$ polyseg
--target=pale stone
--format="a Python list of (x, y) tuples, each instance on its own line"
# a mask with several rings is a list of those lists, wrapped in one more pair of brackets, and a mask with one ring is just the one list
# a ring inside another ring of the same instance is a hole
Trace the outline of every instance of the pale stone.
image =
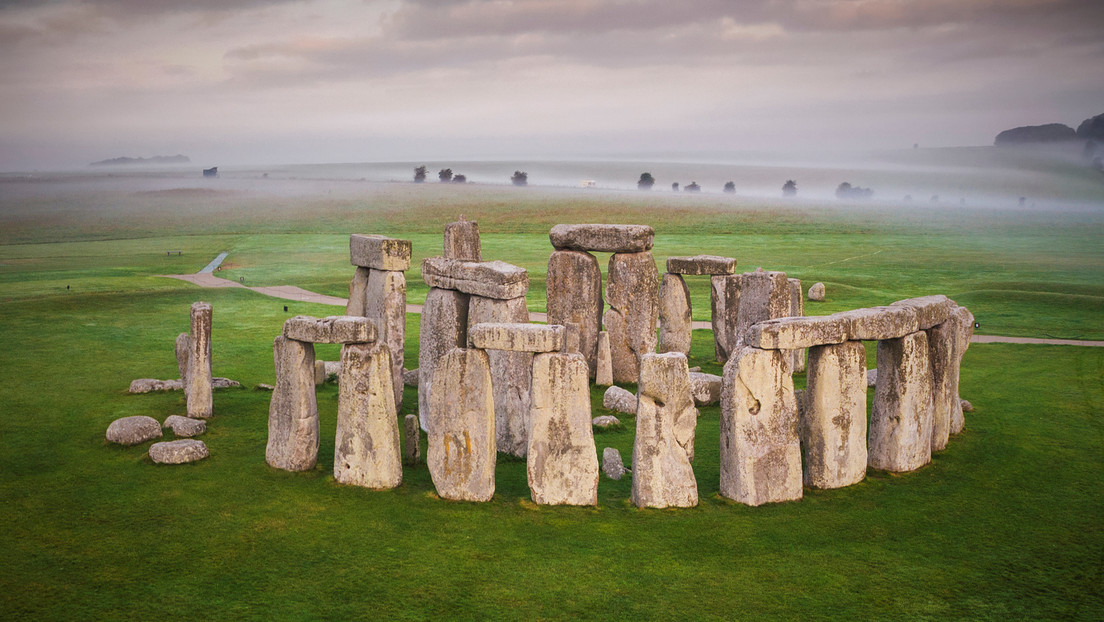
[(275, 386), (270, 384), (264, 383), (258, 383), (254, 388), (254, 390), (267, 391), (275, 391)]
[(840, 318), (847, 323), (847, 330), (848, 340), (879, 340), (900, 338), (916, 331), (919, 325), (916, 310), (906, 306), (883, 306), (879, 307), (857, 309), (835, 314), (834, 317)]
[(411, 465), (417, 465), (421, 457), (420, 440), (420, 427), (417, 415), (411, 414), (407, 414), (404, 418), (403, 457), (404, 464)]
[(436, 288), (431, 288), (427, 294), (420, 319), (418, 397), (419, 395), (419, 418), (422, 429), (428, 431), (430, 392), (434, 373), (439, 360), (453, 348), (466, 346), (467, 337), (468, 311), (469, 296), (456, 291)]
[(403, 384), (408, 387), (412, 387), (417, 388), (419, 385), (419, 368), (413, 369), (404, 369), (402, 376)]
[(730, 338), (735, 352), (745, 345), (750, 326), (760, 322), (788, 316), (790, 309), (790, 297), (788, 280), (784, 272), (768, 271), (758, 271), (741, 274), (740, 285), (739, 306), (734, 331)]
[(953, 365), (949, 375), (956, 399), (951, 416), (950, 430), (951, 434), (958, 434), (963, 430), (965, 425), (964, 412), (972, 412), (972, 406), (965, 400), (958, 399), (961, 364), (964, 355), (969, 346), (975, 327), (975, 319), (972, 313), (965, 307), (956, 307), (948, 321), (954, 322), (957, 329), (955, 335)]
[(657, 348), (658, 353), (675, 352), (688, 354), (691, 346), (692, 316), (689, 291), (683, 278), (677, 274), (667, 273), (662, 277), (659, 296), (659, 334)]
[(222, 377), (212, 377), (212, 386), (214, 389), (233, 388), (240, 388), (241, 386), (240, 382)]
[(868, 459), (866, 442), (867, 434), (865, 367), (866, 356), (862, 341), (850, 341), (840, 344), (810, 347), (808, 362), (807, 389), (804, 396), (799, 428), (804, 455), (804, 485), (823, 489), (844, 487), (861, 481), (865, 476)]
[(314, 363), (314, 382), (316, 386), (324, 384), (326, 380), (325, 361), (319, 360), (316, 359)]
[(404, 271), (410, 268), (412, 252), (412, 243), (408, 240), (401, 240), (378, 235), (351, 234), (350, 239), (350, 260), (352, 265), (379, 270), (396, 271)]
[(525, 296), (529, 287), (529, 279), (526, 269), (501, 261), (478, 262), (449, 259), (442, 257), (430, 257), (423, 260), (422, 267), (422, 279), (428, 286), (459, 291), (468, 294), (490, 298), (507, 300)]
[(659, 305), (658, 296), (659, 277), (652, 254), (646, 251), (637, 253), (616, 253), (610, 257), (605, 296), (609, 307), (604, 316), (604, 326), (609, 334), (614, 382), (636, 382), (639, 374), (639, 358), (645, 354), (654, 352), (656, 347)]
[(643, 225), (588, 224), (559, 224), (550, 229), (550, 241), (556, 250), (573, 250), (595, 252), (628, 253), (637, 253), (651, 250), (654, 240), (654, 231), (652, 227)]
[(596, 505), (599, 469), (592, 429), (588, 369), (583, 355), (576, 353), (543, 353), (533, 356), (532, 389), (527, 458), (527, 475), (532, 499), (536, 504), (557, 505)]
[(206, 425), (205, 421), (198, 419), (194, 419), (177, 415), (171, 415), (163, 422), (162, 427), (171, 429), (176, 436), (185, 437), (193, 437), (205, 433), (206, 429)]
[(211, 351), (212, 306), (204, 302), (196, 302), (191, 305), (191, 334), (186, 392), (187, 416), (194, 418), (208, 418), (213, 415), (212, 370)]
[(952, 421), (956, 410), (961, 407), (958, 401), (956, 344), (958, 329), (956, 320), (953, 316), (946, 321), (925, 331), (928, 343), (932, 380), (932, 424), (931, 449), (932, 453), (944, 450), (949, 442)]
[(763, 350), (745, 347), (725, 365), (721, 403), (722, 407), (720, 426), (720, 495), (754, 507), (766, 503), (800, 499), (802, 495), (802, 472), (796, 397), (784, 352), (776, 350)]
[(876, 469), (897, 472), (913, 471), (931, 461), (933, 403), (932, 396), (932, 378), (927, 335), (919, 331), (898, 339), (878, 341), (877, 358), (878, 371), (869, 432), (869, 466)]
[(689, 393), (689, 374), (685, 356), (679, 353), (649, 354), (642, 356), (633, 458), (632, 501), (637, 507), (692, 507), (698, 504), (697, 484), (691, 465), (694, 429), (697, 413)]
[(723, 362), (727, 361), (734, 352), (734, 338), (739, 309), (741, 275), (719, 275), (711, 277), (711, 320), (714, 337), (714, 341), (716, 360)]
[(665, 411), (670, 411), (674, 426), (675, 440), (684, 450), (689, 460), (693, 462), (695, 454), (694, 442), (698, 415), (691, 392), (690, 378), (686, 356), (680, 353), (667, 353), (663, 354), (647, 354), (642, 357), (637, 401), (650, 400), (653, 407)]
[(722, 389), (722, 377), (712, 374), (691, 371), (689, 374), (691, 394), (696, 405), (700, 406), (717, 404), (720, 400)]
[(175, 343), (175, 352), (178, 368), (179, 377), (183, 387), (187, 383), (187, 377), (190, 358), (191, 342), (191, 337), (189, 333), (180, 333), (177, 337)]
[(546, 281), (547, 299), (547, 320), (549, 324), (577, 323), (580, 327), (580, 349), (587, 361), (592, 377), (597, 364), (597, 342), (601, 324), (603, 306), (602, 277), (597, 258), (589, 253), (576, 251), (553, 251), (549, 258)]
[(918, 330), (927, 330), (946, 321), (957, 306), (954, 301), (943, 295), (931, 295), (927, 296), (907, 299), (891, 303), (893, 307), (907, 307), (917, 310)]
[(613, 384), (606, 390), (603, 397), (603, 405), (606, 409), (611, 410), (625, 414), (634, 414), (637, 409), (637, 400), (636, 395), (629, 391)]
[(965, 399), (960, 399), (960, 404), (962, 411), (967, 412), (973, 412), (974, 410), (972, 403)]
[(745, 345), (761, 349), (773, 349), (786, 350), (792, 360), (792, 350), (824, 345), (838, 344), (848, 341), (847, 324), (846, 320), (834, 315), (824, 316), (786, 317), (758, 322), (750, 327), (744, 339)]
[(812, 284), (808, 291), (808, 298), (810, 301), (821, 302), (825, 301), (826, 293), (824, 284), (820, 282)]
[[(498, 451), (517, 456), (524, 456), (526, 451), (530, 409), (530, 392), (533, 358), (533, 353), (526, 351), (489, 350), (488, 355), (492, 379), (495, 417), (495, 434)], [(472, 295), (469, 302), (468, 323), (469, 335), (475, 325), (487, 323), (525, 323), (529, 317), (525, 299), (498, 300)]]
[(603, 416), (594, 417), (592, 421), (592, 426), (600, 428), (607, 428), (621, 425), (620, 421), (617, 417), (610, 415), (601, 415)]
[(146, 378), (132, 380), (127, 391), (132, 394), (142, 394), (154, 391), (158, 391), (181, 390), (184, 386), (180, 380), (165, 380)]
[(311, 343), (345, 344), (350, 343), (366, 343), (376, 341), (377, 329), (375, 322), (363, 316), (331, 316), (320, 318), (299, 315), (286, 320), (283, 329), (283, 336), (293, 340)]
[(156, 419), (146, 416), (130, 416), (114, 420), (107, 429), (105, 437), (110, 442), (127, 446), (139, 444), (163, 435), (160, 423)]
[(388, 346), (391, 356), (394, 397), (396, 409), (400, 409), (403, 401), (403, 391), (402, 372), (405, 359), (406, 300), (406, 280), (403, 272), (378, 270), (372, 269), (367, 283), (364, 315), (376, 324), (378, 341)]
[[(560, 325), (545, 325), (522, 322), (486, 322), (474, 323), (475, 319), (469, 319), (468, 340), (471, 347), (489, 350), (536, 353), (545, 352), (557, 352), (564, 349), (566, 328)], [(473, 318), (475, 314), (469, 311), (469, 318)], [(522, 315), (519, 310), (516, 315)]]
[(736, 273), (737, 260), (733, 258), (710, 255), (698, 255), (690, 257), (669, 257), (666, 263), (667, 273), (686, 275), (727, 275)]
[(611, 479), (616, 480), (620, 480), (623, 476), (629, 472), (625, 467), (620, 452), (615, 448), (607, 447), (603, 449), (602, 466), (602, 472)]
[(496, 444), (493, 393), (489, 359), (485, 350), (454, 348), (439, 361), (434, 377), (430, 397), (427, 464), (438, 495), (445, 499), (473, 501), (488, 501), (493, 497), (495, 486)]
[(335, 441), (334, 474), (336, 482), (374, 489), (389, 489), (398, 486), (402, 480), (402, 474), (397, 411), (394, 399), (392, 368), (389, 348), (384, 343), (377, 342), (370, 344), (349, 344), (342, 348)]
[(370, 277), (371, 269), (357, 266), (349, 286), (349, 295), (345, 313), (348, 316), (365, 316), (366, 300), (368, 282)]
[[(789, 315), (792, 317), (802, 317), (805, 315), (804, 310), (804, 300), (802, 286), (800, 280), (795, 278), (788, 278), (788, 282), (790, 293), (790, 311)], [(800, 373), (805, 371), (806, 365), (806, 354), (804, 346), (792, 350), (793, 361), (792, 368), (793, 373)]]
[(866, 372), (866, 383), (868, 388), (876, 387), (877, 377), (877, 368), (874, 369), (868, 369)]
[(185, 439), (155, 443), (149, 447), (149, 456), (154, 463), (163, 464), (179, 464), (195, 462), (209, 457), (209, 451), (204, 442), (198, 440)]
[(597, 354), (595, 384), (599, 386), (611, 386), (613, 382), (612, 362), (610, 349), (609, 336), (607, 331), (602, 331), (598, 333), (597, 346)]
[(567, 353), (581, 353), (581, 328), (579, 324), (574, 322), (567, 322), (564, 326), (564, 342), (560, 352)]
[(335, 376), (340, 376), (343, 368), (343, 365), (341, 361), (323, 361), (323, 370), (327, 379), (332, 375)]
[(444, 233), (443, 256), (446, 258), (467, 261), (482, 261), (480, 236), (477, 221), (462, 220), (445, 225)]
[(319, 442), (319, 423), (314, 383), (314, 365), (315, 357), (313, 344), (277, 336), (273, 345), (276, 384), (270, 403), (266, 452), (266, 462), (273, 467), (290, 471), (303, 471), (312, 469), (316, 465)]

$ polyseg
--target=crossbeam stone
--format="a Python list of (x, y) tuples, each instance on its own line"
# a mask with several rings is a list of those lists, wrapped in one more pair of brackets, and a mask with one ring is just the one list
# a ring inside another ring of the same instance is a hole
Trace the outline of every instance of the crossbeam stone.
[(423, 260), (422, 267), (422, 277), (425, 283), (431, 287), (454, 290), (473, 295), (506, 300), (525, 296), (529, 286), (529, 279), (526, 269), (501, 261), (480, 262), (464, 261), (442, 257), (430, 257)]
[(564, 348), (566, 328), (560, 325), (546, 325), (527, 323), (496, 323), (487, 322), (470, 325), (468, 339), (471, 346), (479, 349), (537, 353), (548, 352), (559, 352)]
[(654, 231), (652, 227), (643, 225), (589, 224), (559, 224), (550, 229), (550, 241), (556, 250), (573, 250), (595, 252), (628, 253), (642, 252), (651, 250), (654, 240)]
[(408, 240), (402, 240), (379, 235), (351, 234), (350, 239), (350, 261), (352, 265), (379, 270), (398, 271), (404, 271), (410, 268), (412, 253), (412, 242)]
[(684, 275), (725, 275), (734, 274), (737, 268), (737, 260), (733, 258), (710, 255), (697, 255), (686, 257), (668, 257), (666, 264), (668, 273)]
[(311, 343), (345, 344), (352, 343), (366, 343), (375, 341), (377, 337), (376, 323), (363, 316), (330, 316), (322, 318), (301, 315), (293, 317), (285, 321), (282, 335), (293, 340)]

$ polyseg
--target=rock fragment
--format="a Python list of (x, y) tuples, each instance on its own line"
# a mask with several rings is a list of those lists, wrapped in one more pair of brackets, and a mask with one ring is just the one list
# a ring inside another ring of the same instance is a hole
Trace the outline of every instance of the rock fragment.
[(205, 421), (198, 419), (194, 419), (177, 415), (171, 415), (163, 422), (162, 427), (171, 429), (176, 436), (183, 437), (193, 437), (205, 433), (206, 429), (206, 425)]
[(696, 405), (700, 406), (717, 404), (720, 400), (722, 388), (722, 377), (712, 374), (690, 371), (689, 376), (691, 394)]
[(420, 427), (417, 415), (411, 414), (407, 414), (404, 418), (403, 457), (403, 463), (407, 465), (416, 465), (419, 461), (421, 457), (420, 440)]
[(620, 452), (615, 448), (607, 447), (603, 449), (602, 466), (602, 472), (611, 479), (616, 480), (620, 480), (623, 476), (630, 472), (625, 467)]
[(810, 301), (821, 302), (825, 301), (826, 293), (824, 284), (820, 282), (812, 284), (808, 291), (808, 298)]
[(608, 409), (625, 414), (635, 414), (637, 407), (637, 397), (631, 392), (618, 386), (614, 385), (608, 388), (604, 394), (603, 399), (603, 406)]
[(130, 416), (114, 420), (106, 430), (106, 440), (113, 443), (129, 446), (139, 444), (163, 436), (160, 423), (154, 418), (146, 416)]
[(603, 416), (594, 417), (592, 421), (592, 426), (600, 428), (607, 428), (621, 425), (620, 421), (617, 417), (610, 415), (601, 415)]
[(149, 447), (149, 455), (152, 461), (159, 464), (179, 464), (195, 462), (209, 457), (209, 450), (203, 441), (187, 439), (155, 443)]

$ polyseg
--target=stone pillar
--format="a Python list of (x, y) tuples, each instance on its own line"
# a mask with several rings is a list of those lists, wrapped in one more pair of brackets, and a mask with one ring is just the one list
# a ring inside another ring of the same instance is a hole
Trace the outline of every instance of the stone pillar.
[(350, 283), (349, 288), (349, 296), (345, 315), (352, 316), (365, 316), (365, 312), (367, 289), (371, 270), (369, 268), (358, 266)]
[[(799, 317), (804, 316), (804, 300), (802, 286), (800, 280), (795, 278), (787, 278), (790, 296), (790, 305), (789, 316)], [(804, 348), (792, 349), (793, 360), (792, 369), (793, 373), (798, 373), (806, 371), (806, 353)]]
[(187, 415), (192, 418), (210, 418), (213, 413), (213, 383), (211, 361), (211, 344), (212, 308), (209, 303), (197, 302), (191, 306), (191, 346), (189, 354), (189, 365), (186, 401), (187, 405)]
[(932, 376), (927, 336), (922, 330), (898, 338), (878, 341), (877, 354), (877, 378), (869, 434), (869, 466), (876, 469), (898, 472), (914, 470), (930, 462), (932, 442)]
[(657, 341), (656, 332), (658, 320), (658, 294), (659, 276), (651, 251), (632, 253), (614, 253), (609, 260), (608, 279), (605, 294), (609, 307), (604, 316), (603, 324), (609, 334), (614, 382), (636, 382), (639, 375), (639, 358), (645, 354), (654, 353)]
[(933, 418), (932, 451), (939, 451), (945, 448), (951, 434), (960, 432), (963, 428), (964, 421), (959, 394), (959, 380), (961, 359), (972, 335), (974, 319), (971, 313), (963, 307), (956, 307), (947, 320), (926, 331), (928, 338), (931, 361), (933, 385)]
[(334, 477), (337, 482), (375, 489), (389, 489), (398, 486), (402, 480), (397, 413), (394, 397), (391, 359), (389, 348), (381, 342), (367, 344), (347, 344), (342, 348), (334, 463)]
[(679, 353), (668, 353), (664, 354), (648, 354), (643, 357), (637, 399), (639, 410), (639, 399), (648, 398), (657, 408), (672, 411), (676, 442), (682, 447), (690, 461), (694, 461), (695, 451), (694, 445), (697, 419), (699, 414), (694, 402), (689, 369), (686, 356)]
[(786, 353), (780, 350), (762, 350), (745, 346), (725, 365), (721, 400), (722, 410), (720, 425), (720, 495), (751, 506), (802, 498), (802, 472), (796, 401)]
[(447, 224), (444, 231), (443, 256), (448, 259), (456, 259), (466, 261), (482, 261), (481, 252), (481, 241), (477, 221), (467, 221), (461, 216), (459, 221)]
[(546, 284), (547, 294), (547, 315), (549, 324), (577, 323), (580, 327), (580, 347), (588, 365), (589, 375), (594, 376), (597, 363), (597, 340), (601, 325), (603, 302), (601, 274), (597, 258), (586, 251), (558, 250), (552, 252), (549, 259)]
[[(730, 338), (736, 352), (743, 346), (747, 331), (752, 325), (761, 321), (790, 316), (791, 300), (789, 284), (785, 272), (757, 271), (742, 274), (740, 280), (740, 291), (738, 309), (734, 332)], [(791, 364), (787, 364), (788, 370)]]
[(400, 409), (403, 399), (403, 390), (402, 373), (405, 360), (406, 290), (405, 274), (401, 271), (389, 271), (372, 269), (367, 283), (366, 290), (364, 315), (376, 323), (379, 341), (388, 346), (392, 368), (392, 382), (396, 409)]
[(533, 503), (552, 505), (596, 505), (599, 468), (592, 428), (588, 367), (583, 355), (575, 353), (542, 353), (534, 356), (532, 366), (532, 391), (527, 458), (527, 475)]
[(662, 279), (659, 296), (659, 334), (657, 351), (661, 353), (678, 352), (688, 356), (691, 346), (692, 316), (689, 292), (683, 277), (677, 274), (665, 273)]
[(698, 504), (697, 486), (691, 463), (697, 412), (690, 397), (688, 368), (685, 356), (680, 353), (647, 354), (642, 357), (636, 419), (636, 435), (634, 443), (632, 471), (632, 502), (639, 507), (692, 507)]
[(421, 457), (420, 442), (420, 427), (417, 415), (411, 414), (407, 414), (404, 418), (404, 430), (403, 463), (409, 465), (416, 465)]
[(595, 384), (599, 386), (609, 386), (613, 385), (613, 378), (611, 354), (610, 349), (609, 336), (607, 331), (602, 331), (598, 333), (597, 352), (597, 363), (595, 380)]
[(273, 467), (290, 471), (303, 471), (312, 469), (316, 465), (319, 442), (319, 425), (314, 382), (314, 344), (277, 336), (274, 341), (273, 347), (276, 381), (270, 402), (266, 462)]
[(189, 333), (180, 333), (176, 339), (175, 344), (175, 353), (177, 361), (179, 374), (186, 397), (188, 389), (188, 370), (190, 363), (191, 337)]
[(804, 485), (823, 489), (844, 487), (861, 481), (865, 476), (867, 466), (866, 365), (865, 348), (860, 341), (849, 341), (839, 344), (814, 346), (809, 349), (807, 385), (799, 428), (804, 454)]
[(714, 340), (716, 359), (720, 362), (725, 362), (735, 353), (734, 342), (735, 331), (739, 308), (741, 275), (715, 275), (710, 277), (711, 291), (711, 319), (714, 336)]
[(429, 403), (431, 385), (438, 362), (450, 349), (466, 346), (466, 332), (469, 295), (455, 291), (431, 287), (427, 294), (420, 320), (418, 393), (419, 397), (419, 418), (422, 429), (428, 431)]
[(493, 497), (495, 486), (496, 449), (493, 394), (489, 361), (485, 350), (454, 348), (440, 360), (434, 376), (430, 400), (427, 463), (437, 494), (447, 500), (488, 501)]
[[(525, 456), (527, 445), (527, 434), (530, 410), (530, 384), (533, 356), (530, 352), (487, 350), (492, 379), (497, 450), (516, 456)], [(467, 329), (481, 323), (527, 323), (529, 319), (525, 298), (521, 297), (507, 300), (500, 300), (472, 295), (469, 302)]]
[(959, 390), (959, 384), (961, 364), (964, 355), (969, 346), (974, 330), (975, 319), (971, 312), (965, 307), (957, 307), (951, 316), (956, 320), (958, 329), (956, 333), (955, 347), (954, 366), (949, 375), (953, 378), (952, 382), (954, 391), (958, 397), (952, 412), (950, 430), (951, 434), (959, 434), (965, 427), (964, 415)]

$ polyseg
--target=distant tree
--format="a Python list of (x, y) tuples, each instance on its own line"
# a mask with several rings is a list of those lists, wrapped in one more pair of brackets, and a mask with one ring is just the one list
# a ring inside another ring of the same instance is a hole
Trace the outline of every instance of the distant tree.
[(872, 189), (853, 186), (847, 182), (843, 182), (836, 188), (836, 197), (842, 199), (869, 199), (873, 194)]
[(696, 181), (692, 181), (691, 183), (685, 187), (685, 191), (690, 192), (700, 192), (701, 188)]
[(639, 190), (651, 190), (654, 184), (655, 184), (655, 180), (652, 175), (648, 172), (641, 173), (641, 175), (637, 185)]
[(679, 190), (679, 183), (677, 182), (673, 182), (671, 186), (672, 187), (672, 191), (678, 192)]
[(511, 178), (511, 182), (516, 186), (527, 186), (527, 173), (523, 171), (516, 170)]
[(466, 176), (462, 174), (456, 174), (452, 179), (452, 183), (458, 183), (462, 184), (467, 182)]
[(1088, 140), (1085, 144), (1082, 154), (1083, 159), (1091, 162), (1094, 158), (1096, 154), (1098, 147), (1097, 143), (1093, 140)]
[(725, 183), (723, 190), (726, 193), (735, 193), (735, 185), (733, 181), (729, 181)]
[(446, 168), (439, 171), (438, 176), (440, 182), (445, 183), (451, 182), (453, 175), (451, 168)]
[(415, 168), (414, 171), (414, 179), (415, 183), (423, 183), (427, 176), (427, 167), (423, 165)]
[(786, 197), (795, 196), (797, 192), (796, 182), (793, 180), (787, 180), (782, 187), (782, 194)]

